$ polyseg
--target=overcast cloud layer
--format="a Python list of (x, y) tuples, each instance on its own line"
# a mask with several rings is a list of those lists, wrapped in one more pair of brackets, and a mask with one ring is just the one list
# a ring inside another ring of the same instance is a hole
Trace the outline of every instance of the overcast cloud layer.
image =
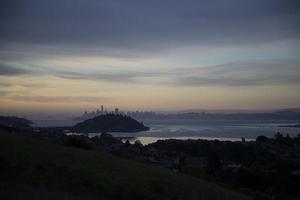
[(299, 18), (300, 10), (300, 2), (296, 0), (228, 0), (224, 1), (214, 0), (184, 0), (168, 0), (164, 1), (158, 0), (145, 1), (137, 0), (122, 1), (118, 0), (101, 1), (91, 0), (29, 0), (25, 1), (13, 0), (3, 0), (1, 4), (1, 30), (0, 37), (3, 42), (46, 44), (61, 44), (89, 46), (93, 45), (110, 48), (131, 48), (135, 49), (154, 48), (164, 48), (196, 43), (201, 44), (216, 45), (222, 43), (228, 44), (241, 43), (252, 43), (286, 39), (299, 39), (300, 22)]
[[(178, 99), (182, 98), (182, 93), (187, 92), (186, 88), (191, 88), (191, 97), (203, 87), (217, 88), (225, 93), (233, 88), (246, 87), (255, 95), (255, 90), (248, 87), (269, 86), (274, 88), (289, 86), (300, 87), (300, 0), (294, 0), (137, 0), (25, 0), (1, 0), (0, 6), (0, 95), (5, 100), (12, 99), (16, 101), (48, 103), (55, 102), (82, 102), (93, 103), (101, 100), (108, 102), (112, 99), (118, 99), (120, 94), (131, 103), (131, 96), (138, 96), (146, 90), (151, 98), (159, 100), (157, 91), (164, 87), (177, 92)], [(300, 101), (300, 96), (281, 94), (275, 88), (277, 98), (282, 97), (281, 104)], [(116, 92), (104, 94), (98, 92), (105, 90)], [(142, 99), (131, 104), (143, 103)], [(94, 93), (86, 93), (92, 88)], [(212, 94), (214, 89), (206, 91)], [(72, 90), (64, 89), (71, 86)], [(77, 85), (76, 81), (82, 83)]]

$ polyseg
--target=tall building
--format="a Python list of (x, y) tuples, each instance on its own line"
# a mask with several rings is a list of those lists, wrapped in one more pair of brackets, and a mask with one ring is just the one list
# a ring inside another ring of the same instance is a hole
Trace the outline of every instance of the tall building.
[(118, 114), (119, 113), (119, 109), (117, 108), (115, 108), (115, 114)]
[(104, 111), (104, 107), (105, 106), (101, 105), (101, 113), (105, 112)]

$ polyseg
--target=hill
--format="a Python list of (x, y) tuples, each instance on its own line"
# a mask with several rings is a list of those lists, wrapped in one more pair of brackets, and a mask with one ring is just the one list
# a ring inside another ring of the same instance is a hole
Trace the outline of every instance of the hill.
[(132, 132), (148, 130), (150, 129), (143, 124), (128, 116), (115, 114), (107, 114), (105, 115), (101, 115), (96, 117), (77, 124), (72, 128), (75, 132)]
[(243, 195), (233, 192), (211, 183), (185, 175), (172, 172), (168, 170), (156, 167), (147, 166), (136, 162), (122, 159), (101, 152), (72, 148), (54, 144), (5, 133), (1, 131), (0, 136), (0, 199), (28, 199), (32, 200), (37, 199), (114, 199), (119, 200), (126, 199), (135, 200), (133, 199), (143, 200), (160, 199), (181, 200), (179, 199), (216, 200), (224, 199), (231, 200), (239, 200), (248, 199)]
[(29, 120), (22, 118), (16, 117), (4, 116), (0, 116), (0, 126), (4, 126), (16, 128), (23, 129), (30, 128), (33, 123)]

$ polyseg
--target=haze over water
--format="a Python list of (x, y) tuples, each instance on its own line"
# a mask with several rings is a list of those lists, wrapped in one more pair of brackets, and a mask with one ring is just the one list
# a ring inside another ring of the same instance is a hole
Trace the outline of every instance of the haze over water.
[[(260, 135), (264, 135), (269, 137), (273, 137), (275, 133), (280, 132), (283, 134), (288, 134), (291, 136), (295, 136), (300, 133), (300, 129), (293, 127), (279, 127), (281, 126), (298, 124), (300, 120), (212, 120), (190, 119), (180, 119), (176, 120), (172, 119), (159, 119), (153, 120), (142, 120), (145, 125), (150, 127), (150, 131), (145, 131), (133, 133), (110, 133), (114, 136), (124, 138), (124, 141), (128, 139), (132, 142), (139, 140), (144, 144), (152, 143), (160, 139), (206, 139), (211, 140), (215, 139), (222, 140), (241, 141), (241, 138), (245, 138), (249, 140), (253, 140)], [(71, 126), (78, 122), (73, 120), (37, 120), (35, 126)], [(90, 138), (91, 137), (102, 134), (100, 133), (89, 133)]]

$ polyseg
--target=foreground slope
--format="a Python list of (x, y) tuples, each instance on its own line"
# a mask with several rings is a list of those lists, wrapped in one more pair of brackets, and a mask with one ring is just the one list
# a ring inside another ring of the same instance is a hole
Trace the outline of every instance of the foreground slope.
[(233, 200), (242, 200), (247, 198), (242, 195), (224, 189), (214, 184), (156, 167), (146, 166), (142, 164), (118, 158), (99, 152), (78, 149), (52, 144), (42, 141), (35, 140), (1, 132), (0, 135), (0, 199), (110, 199), (140, 199), (164, 199), (181, 200), (179, 199), (216, 200), (224, 199)]

